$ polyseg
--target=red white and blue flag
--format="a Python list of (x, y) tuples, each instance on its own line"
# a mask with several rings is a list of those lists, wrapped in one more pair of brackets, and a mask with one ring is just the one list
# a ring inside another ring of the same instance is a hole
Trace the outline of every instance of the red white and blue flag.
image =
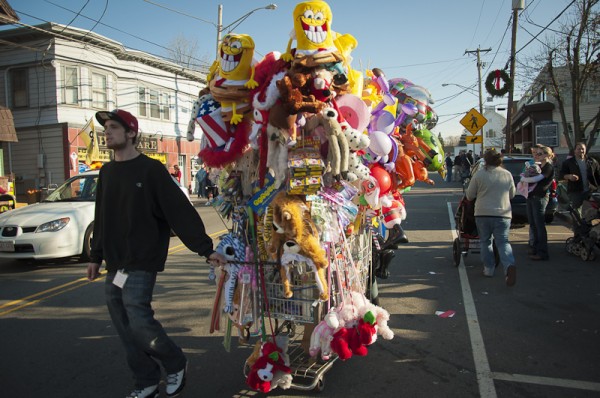
[(223, 120), (221, 113), (221, 107), (220, 103), (211, 98), (203, 102), (200, 106), (196, 120), (209, 142), (211, 147), (215, 148), (220, 147), (228, 143), (231, 137), (226, 124)]

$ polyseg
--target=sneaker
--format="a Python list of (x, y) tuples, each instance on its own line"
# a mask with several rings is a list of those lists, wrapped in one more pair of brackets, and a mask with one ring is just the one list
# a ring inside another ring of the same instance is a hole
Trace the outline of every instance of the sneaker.
[(511, 286), (515, 285), (516, 281), (516, 267), (512, 265), (510, 266), (508, 266), (506, 276), (506, 284), (507, 286)]
[(154, 385), (141, 389), (137, 389), (133, 391), (128, 395), (127, 394), (126, 398), (158, 398), (159, 394), (159, 390), (158, 385)]
[(166, 393), (168, 397), (174, 397), (178, 396), (185, 386), (187, 369), (187, 362), (185, 366), (181, 371), (171, 374), (167, 374), (166, 387)]
[(543, 257), (539, 255), (535, 254), (536, 255), (530, 255), (529, 258), (530, 260), (537, 261), (547, 261), (550, 259), (547, 257)]
[(484, 267), (483, 272), (483, 276), (488, 277), (493, 277), (494, 273), (494, 270), (489, 271), (488, 269)]

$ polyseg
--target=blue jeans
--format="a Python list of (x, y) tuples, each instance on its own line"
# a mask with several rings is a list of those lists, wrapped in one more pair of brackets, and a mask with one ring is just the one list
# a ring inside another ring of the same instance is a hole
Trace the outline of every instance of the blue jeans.
[(529, 246), (535, 250), (536, 254), (545, 259), (549, 258), (548, 249), (547, 234), (545, 222), (545, 212), (549, 199), (548, 195), (541, 197), (528, 197), (526, 204), (527, 216), (529, 224)]
[(451, 182), (452, 180), (452, 167), (448, 167), (450, 168), (447, 168), (447, 172), (445, 181), (447, 182)]
[(495, 258), (493, 250), (492, 235), (499, 254), (500, 262), (504, 269), (505, 274), (509, 266), (514, 265), (514, 258), (512, 248), (508, 240), (511, 221), (509, 218), (497, 217), (476, 217), (476, 223), (481, 246), (481, 259), (488, 274), (492, 275), (495, 269)]
[(154, 317), (154, 312), (151, 306), (152, 297), (157, 275), (156, 272), (136, 271), (130, 271), (125, 284), (122, 289), (112, 283), (116, 273), (112, 272), (108, 273), (105, 285), (105, 291), (108, 309), (114, 326), (125, 348), (128, 364), (134, 375), (135, 381), (135, 388), (143, 388), (158, 384), (161, 379), (161, 370), (156, 360), (160, 361), (168, 374), (176, 373), (185, 367), (186, 359), (181, 349), (168, 337), (161, 324)]

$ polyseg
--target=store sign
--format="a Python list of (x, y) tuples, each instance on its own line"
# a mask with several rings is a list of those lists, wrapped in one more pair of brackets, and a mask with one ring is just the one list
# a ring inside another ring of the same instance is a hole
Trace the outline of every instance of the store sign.
[[(146, 153), (151, 152), (157, 152), (158, 148), (158, 141), (156, 138), (152, 138), (141, 136), (138, 143), (137, 148), (140, 152)], [(98, 138), (99, 148), (106, 149), (106, 145), (105, 134), (102, 132), (98, 132)]]
[[(109, 162), (111, 159), (111, 151), (109, 150), (104, 149), (100, 149), (97, 158), (93, 159), (95, 161), (105, 162)], [(87, 150), (86, 148), (81, 148), (81, 147), (77, 149), (77, 155), (78, 161), (83, 162), (87, 161), (86, 160)]]
[(167, 155), (164, 153), (145, 153), (145, 155), (152, 159), (159, 160), (161, 163), (166, 165), (167, 163)]
[(544, 145), (550, 147), (559, 147), (558, 123), (549, 121), (544, 121), (536, 124), (535, 129), (535, 134), (536, 138), (535, 143)]

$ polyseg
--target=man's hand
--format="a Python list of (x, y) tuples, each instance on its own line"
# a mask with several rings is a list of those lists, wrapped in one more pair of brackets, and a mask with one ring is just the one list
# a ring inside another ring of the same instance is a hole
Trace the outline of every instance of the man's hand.
[(100, 274), (100, 270), (101, 264), (95, 263), (89, 263), (87, 269), (87, 276), (88, 280), (92, 281), (98, 278)]
[(224, 267), (227, 263), (227, 259), (222, 254), (217, 252), (213, 252), (207, 259), (207, 260), (212, 266), (217, 267)]

